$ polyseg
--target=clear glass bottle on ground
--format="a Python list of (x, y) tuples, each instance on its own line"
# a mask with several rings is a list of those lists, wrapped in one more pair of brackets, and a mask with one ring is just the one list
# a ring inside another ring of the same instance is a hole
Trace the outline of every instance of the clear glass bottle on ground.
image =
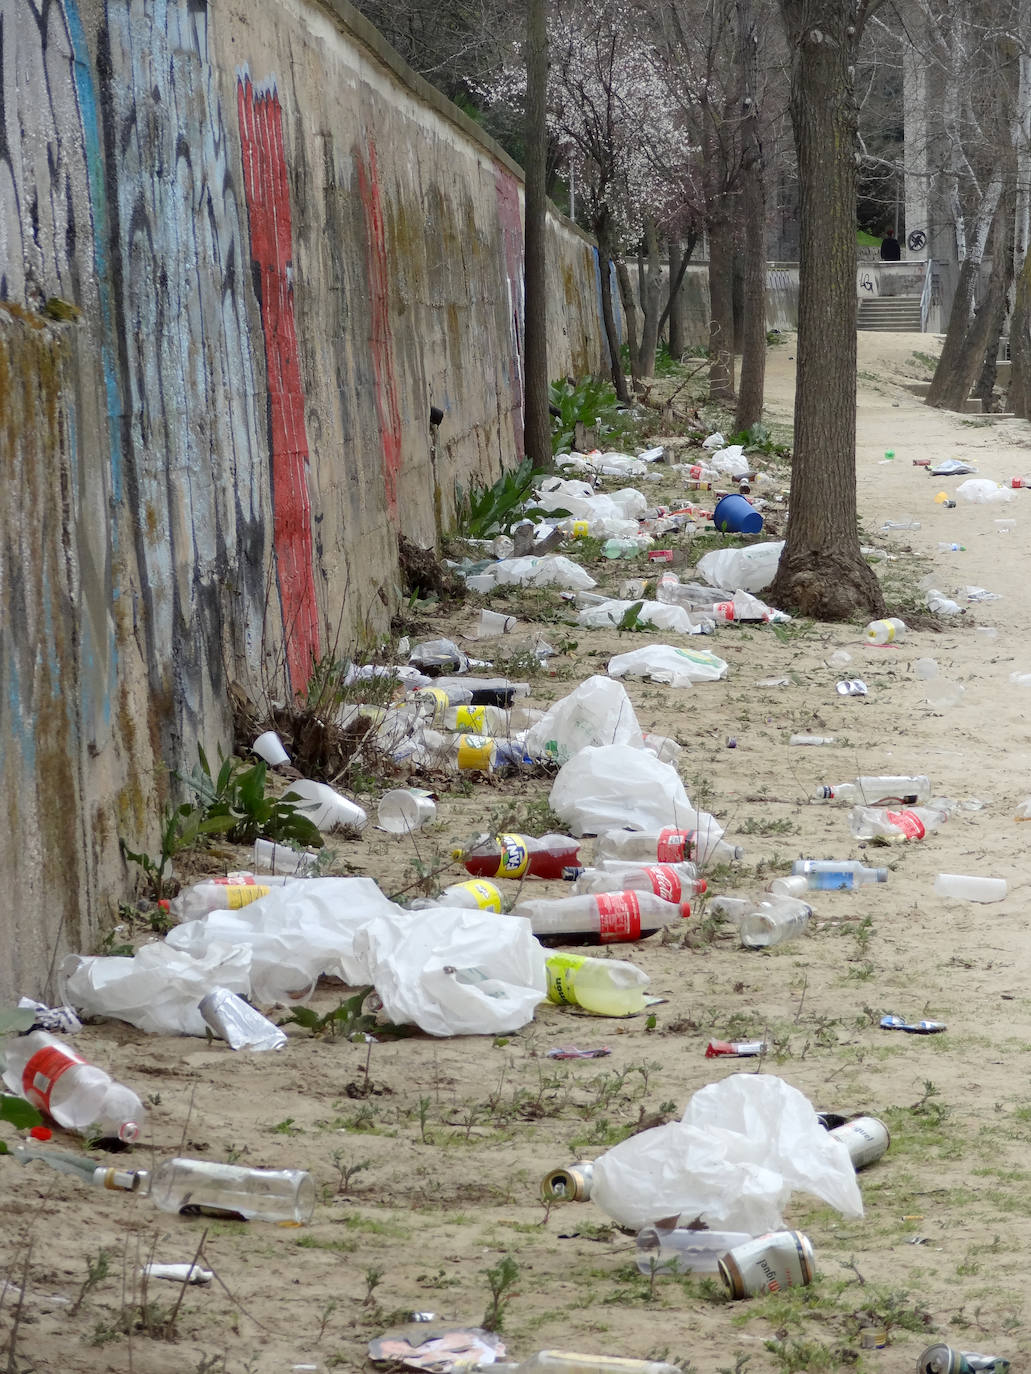
[(160, 1210), (190, 1215), (216, 1216), (281, 1223), (304, 1223), (311, 1219), (316, 1199), (315, 1184), (310, 1174), (299, 1170), (265, 1170), (209, 1161), (174, 1158), (159, 1164), (151, 1179), (150, 1198)]
[(12, 1036), (3, 1042), (4, 1071), (3, 1080), (12, 1091), (30, 1102), (60, 1125), (79, 1134), (131, 1142), (137, 1138), (145, 1115), (143, 1105), (135, 1092), (114, 1080), (104, 1069), (89, 1063), (70, 1046), (46, 1031), (36, 1030), (24, 1035)]
[(632, 941), (647, 937), (667, 925), (675, 924), (690, 915), (690, 905), (665, 902), (651, 892), (624, 891), (601, 894), (585, 894), (566, 898), (522, 900), (513, 907), (512, 914), (529, 919), (534, 933), (542, 943), (575, 944), (601, 944)]
[(646, 1004), (646, 988), (649, 982), (648, 975), (628, 961), (566, 954), (550, 954), (547, 959), (548, 997), (553, 1003), (575, 1005), (595, 1014), (618, 1017), (633, 1014), (643, 1010)]
[(931, 787), (928, 777), (921, 775), (863, 775), (850, 782), (820, 786), (814, 795), (815, 800), (847, 801), (872, 806), (887, 802), (897, 802), (907, 805), (914, 805), (930, 799)]
[(806, 877), (809, 889), (833, 890), (854, 888), (868, 883), (885, 883), (889, 872), (886, 868), (868, 867), (858, 860), (798, 860), (793, 863), (792, 873)]
[(643, 1274), (660, 1273), (718, 1273), (718, 1258), (734, 1247), (745, 1243), (752, 1237), (747, 1233), (695, 1230), (680, 1227), (668, 1229), (652, 1225), (645, 1227), (636, 1236), (638, 1270)]

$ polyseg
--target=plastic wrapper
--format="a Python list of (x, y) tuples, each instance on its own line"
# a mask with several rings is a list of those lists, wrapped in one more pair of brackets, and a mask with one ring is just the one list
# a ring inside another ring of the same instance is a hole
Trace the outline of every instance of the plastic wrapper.
[(696, 815), (675, 769), (648, 751), (623, 744), (584, 748), (560, 769), (552, 787), (548, 803), (574, 835), (598, 834), (610, 829), (659, 830), (669, 826), (690, 825), (690, 818)]
[(684, 649), (666, 644), (652, 644), (615, 656), (608, 662), (608, 674), (615, 679), (628, 676), (645, 678), (677, 687), (684, 687), (696, 682), (711, 682), (726, 677), (728, 664), (710, 651)]
[(957, 499), (977, 504), (989, 504), (1006, 503), (1015, 499), (1015, 492), (1009, 488), (1003, 487), (991, 479), (979, 478), (971, 478), (957, 486), (956, 493)]
[(367, 924), (355, 937), (355, 954), (367, 967), (388, 1020), (402, 1024), (413, 1023), (434, 1036), (514, 1032), (532, 1020), (536, 1005), (547, 997), (547, 975), (544, 951), (533, 935), (529, 920), (477, 910), (440, 907), (420, 910), (416, 920), (384, 915)]
[(235, 1050), (246, 1049), (256, 1052), (281, 1049), (288, 1041), (285, 1032), (236, 994), (224, 988), (215, 988), (200, 1001), (199, 1009), (206, 1026)]
[(740, 590), (756, 594), (771, 584), (776, 573), (784, 541), (769, 541), (738, 549), (732, 548), (714, 550), (704, 555), (698, 562), (696, 570), (710, 585), (732, 592)]
[[(251, 951), (243, 945), (213, 940), (195, 955), (163, 941), (145, 945), (132, 957), (68, 955), (60, 967), (61, 997), (84, 1015), (117, 1018), (148, 1032), (205, 1036), (206, 1025), (198, 1007), (201, 999), (218, 986), (246, 995), (250, 989)], [(303, 880), (302, 887), (315, 880)]]
[(578, 615), (578, 624), (588, 628), (604, 628), (618, 626), (631, 607), (637, 606), (637, 624), (652, 626), (656, 629), (686, 634), (699, 631), (695, 621), (685, 608), (652, 600), (634, 601), (613, 599), (582, 609)]
[(482, 576), (491, 578), (492, 585), (553, 586), (566, 590), (588, 589), (596, 585), (595, 580), (580, 565), (561, 555), (529, 556), (503, 560), (490, 566)]
[(595, 675), (582, 682), (575, 690), (552, 705), (540, 720), (526, 731), (525, 748), (532, 757), (545, 758), (564, 764), (586, 747), (615, 744), (627, 745), (635, 749), (643, 749), (643, 736), (632, 704), (623, 686), (602, 675)]
[(594, 1164), (591, 1199), (619, 1223), (636, 1229), (677, 1218), (685, 1226), (699, 1219), (712, 1230), (735, 1230), (757, 1235), (781, 1228), (783, 1209), (794, 1190), (813, 1194), (848, 1217), (861, 1217), (864, 1207), (846, 1145), (828, 1134), (805, 1095), (774, 1075), (736, 1074), (700, 1089), (689, 1101), (682, 1120), (637, 1134), (602, 1155)]

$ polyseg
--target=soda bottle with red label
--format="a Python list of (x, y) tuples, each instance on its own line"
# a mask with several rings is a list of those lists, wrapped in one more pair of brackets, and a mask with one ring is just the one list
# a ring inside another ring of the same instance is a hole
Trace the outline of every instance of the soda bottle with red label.
[(534, 933), (543, 944), (605, 944), (638, 940), (690, 916), (690, 904), (665, 902), (653, 892), (628, 891), (597, 894), (584, 894), (567, 898), (526, 900), (517, 903), (511, 914), (529, 918)]
[(144, 1109), (137, 1093), (113, 1080), (105, 1070), (89, 1063), (62, 1040), (42, 1030), (35, 1030), (27, 1034), (12, 1037), (3, 1044), (4, 1067), (3, 1080), (7, 1087), (48, 1115), (62, 1127), (80, 1134), (131, 1142), (137, 1138), (144, 1116)]
[(916, 807), (894, 810), (858, 806), (853, 808), (849, 816), (850, 831), (856, 839), (869, 839), (878, 836), (898, 841), (923, 839), (927, 832), (936, 829), (948, 819), (947, 810), (931, 807)]
[(596, 857), (601, 860), (616, 859), (644, 864), (660, 863), (665, 864), (696, 860), (700, 862), (727, 862), (743, 857), (741, 847), (730, 845), (722, 839), (723, 831), (716, 820), (705, 813), (698, 813), (695, 828), (668, 827), (658, 831), (608, 831), (597, 837), (595, 849)]
[(579, 841), (569, 836), (548, 834), (538, 838), (515, 833), (480, 836), (472, 846), (465, 850), (458, 848), (452, 851), (452, 858), (463, 863), (468, 872), (478, 878), (505, 878), (518, 879), (529, 876), (550, 879), (563, 878), (563, 869), (578, 866)]
[(586, 868), (576, 874), (573, 893), (606, 893), (623, 890), (650, 892), (668, 902), (678, 903), (707, 890), (707, 881), (696, 877), (693, 864), (658, 864), (647, 866), (627, 866), (616, 869)]

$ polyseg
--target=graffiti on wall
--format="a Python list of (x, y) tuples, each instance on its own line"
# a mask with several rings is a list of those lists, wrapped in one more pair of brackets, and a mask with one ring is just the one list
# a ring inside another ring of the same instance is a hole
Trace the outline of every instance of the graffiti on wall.
[(284, 627), (285, 653), (293, 691), (304, 689), (319, 655), (319, 632), (314, 586), (308, 443), (305, 424), (305, 395), (301, 376), (294, 308), (292, 230), (288, 176), (283, 137), (282, 110), (275, 83), (257, 90), (246, 73), (240, 73), (237, 84), (238, 108), (245, 191), (250, 228), (250, 253), (253, 283), (259, 298), (264, 336), (268, 391), (269, 437), (272, 467), (274, 540)]
[(401, 463), (401, 425), (391, 323), (389, 269), (375, 145), (370, 138), (364, 158), (359, 151), (356, 156), (359, 191), (365, 217), (367, 266), (371, 303), (371, 326), (370, 345), (374, 367), (375, 396), (383, 458), (383, 470), (388, 512), (392, 520), (397, 519), (397, 492)]

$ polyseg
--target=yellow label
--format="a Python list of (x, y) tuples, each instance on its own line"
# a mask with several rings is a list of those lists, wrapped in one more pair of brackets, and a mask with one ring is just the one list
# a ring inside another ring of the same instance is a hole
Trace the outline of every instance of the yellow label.
[(437, 722), (442, 719), (444, 713), (448, 708), (450, 704), (447, 692), (442, 689), (431, 687), (420, 689), (417, 694), (421, 701), (433, 703), (432, 721)]
[(587, 537), (589, 534), (589, 522), (585, 520), (574, 520), (572, 527), (572, 538), (579, 538)]
[(492, 766), (494, 751), (494, 742), (480, 734), (460, 735), (457, 756), (458, 767), (463, 770), (489, 770)]
[(271, 890), (269, 886), (257, 884), (238, 885), (234, 884), (226, 884), (223, 889), (225, 899), (223, 909), (234, 910), (239, 909), (269, 894)]
[(473, 880), (456, 885), (471, 894), (474, 898), (479, 909), (501, 913), (501, 894), (499, 889), (491, 883), (481, 880)]
[(508, 878), (521, 878), (527, 869), (529, 854), (525, 837), (519, 834), (509, 833), (498, 834), (496, 839), (501, 848), (501, 856), (497, 876)]
[(547, 993), (549, 1001), (559, 1004), (578, 1005), (575, 993), (575, 975), (586, 961), (586, 957), (561, 954), (549, 955), (546, 961), (547, 977)]
[(486, 712), (484, 706), (463, 705), (456, 708), (456, 715), (455, 726), (456, 730), (467, 730), (480, 734), (484, 733), (486, 728)]

